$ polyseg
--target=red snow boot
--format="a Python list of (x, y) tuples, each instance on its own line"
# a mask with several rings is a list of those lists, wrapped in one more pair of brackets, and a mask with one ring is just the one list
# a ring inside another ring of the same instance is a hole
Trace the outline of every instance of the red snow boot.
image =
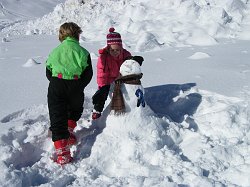
[(73, 145), (77, 143), (77, 141), (76, 137), (73, 132), (73, 131), (76, 126), (76, 121), (72, 120), (68, 120), (68, 130), (70, 134), (70, 136), (68, 140), (69, 142), (68, 143), (69, 145)]
[(67, 139), (64, 139), (56, 141), (55, 140), (54, 144), (56, 151), (57, 158), (56, 162), (61, 165), (63, 165), (71, 162), (74, 159), (71, 156), (70, 152), (70, 148), (68, 144), (68, 140)]

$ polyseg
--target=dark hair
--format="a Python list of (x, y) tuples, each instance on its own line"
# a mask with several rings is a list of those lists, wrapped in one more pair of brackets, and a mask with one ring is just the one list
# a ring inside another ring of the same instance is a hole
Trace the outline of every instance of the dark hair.
[(71, 22), (67, 22), (65, 23), (60, 26), (59, 33), (59, 40), (62, 42), (67, 37), (72, 37), (79, 41), (79, 34), (83, 33), (82, 32), (81, 28), (75, 23)]

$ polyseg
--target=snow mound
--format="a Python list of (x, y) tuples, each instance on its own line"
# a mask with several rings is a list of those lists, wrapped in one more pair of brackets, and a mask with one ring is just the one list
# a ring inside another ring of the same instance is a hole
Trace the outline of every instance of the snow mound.
[(192, 32), (192, 37), (191, 35), (188, 39), (187, 37), (186, 43), (188, 44), (200, 46), (205, 46), (216, 45), (217, 43), (216, 39), (212, 37), (205, 32), (200, 30), (198, 31), (196, 30)]
[(2, 38), (2, 43), (9, 42), (9, 40), (5, 37)]
[(151, 50), (160, 49), (160, 46), (163, 45), (158, 42), (156, 37), (151, 33), (144, 33), (138, 40), (135, 48), (135, 52), (136, 51), (140, 52), (139, 51), (143, 52)]
[(188, 58), (193, 60), (197, 60), (202, 59), (210, 58), (210, 55), (206, 53), (201, 52), (197, 52), (195, 53), (189, 57)]
[(31, 67), (35, 65), (42, 64), (38, 62), (32, 58), (31, 58), (29, 59), (28, 59), (26, 63), (22, 65), (23, 67), (27, 68)]
[[(250, 115), (249, 100), (244, 101), (238, 98), (228, 97), (216, 94), (216, 95), (206, 91), (202, 91), (200, 92), (203, 96), (202, 102), (194, 116), (195, 122), (199, 125), (199, 129), (202, 139), (198, 140), (197, 138), (189, 136), (186, 137), (183, 142), (186, 145), (194, 141), (198, 143), (194, 146), (189, 146), (190, 149), (184, 148), (183, 151), (191, 160), (199, 163), (203, 167), (210, 172), (216, 171), (214, 177), (218, 177), (219, 180), (225, 180), (232, 184), (236, 184), (240, 186), (249, 186), (250, 182), (248, 176), (250, 175), (250, 171), (246, 171), (246, 167), (250, 167), (250, 159), (246, 152), (249, 148), (248, 143), (250, 139), (250, 129), (249, 125)], [(200, 152), (194, 149), (202, 149), (202, 146), (205, 151), (206, 147), (211, 151)], [(219, 158), (220, 162), (216, 162)], [(234, 176), (239, 174), (239, 177)]]
[(60, 4), (55, 7), (54, 11), (36, 20), (25, 23), (21, 22), (9, 27), (3, 28), (3, 31), (7, 33), (11, 32), (17, 34), (57, 34), (59, 26), (65, 22), (73, 21), (80, 25), (83, 29), (83, 34), (85, 38), (95, 41), (103, 41), (108, 31), (108, 27), (114, 26), (122, 35), (124, 43), (128, 43), (135, 47), (135, 51), (146, 51), (158, 49), (165, 46), (189, 44), (194, 45), (216, 45), (218, 38), (235, 38), (239, 37), (247, 39), (247, 32), (250, 28), (249, 19), (249, 11), (250, 7), (247, 3), (240, 0), (227, 0), (215, 1), (209, 0), (205, 1), (201, 0), (173, 0), (165, 1), (157, 0), (153, 1), (129, 0), (125, 1), (121, 0), (108, 0), (104, 1), (100, 0), (90, 0), (86, 1), (74, 0), (68, 0), (64, 3)]

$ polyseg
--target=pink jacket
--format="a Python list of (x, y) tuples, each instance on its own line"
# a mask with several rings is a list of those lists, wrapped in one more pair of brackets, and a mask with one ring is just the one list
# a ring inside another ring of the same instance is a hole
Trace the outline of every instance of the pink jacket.
[(102, 86), (111, 84), (119, 75), (119, 70), (121, 65), (128, 56), (132, 56), (130, 55), (132, 54), (125, 49), (122, 50), (121, 54), (117, 57), (113, 57), (108, 53), (106, 48), (99, 50), (99, 52), (100, 56), (98, 57), (97, 68), (97, 83), (99, 87), (103, 87)]

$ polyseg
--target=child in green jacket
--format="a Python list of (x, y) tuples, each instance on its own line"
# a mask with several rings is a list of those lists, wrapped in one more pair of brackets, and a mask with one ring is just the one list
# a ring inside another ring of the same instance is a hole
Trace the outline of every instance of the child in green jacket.
[(50, 120), (50, 129), (52, 133), (52, 140), (56, 149), (57, 159), (57, 163), (62, 165), (71, 162), (72, 158), (70, 152), (70, 146), (76, 143), (76, 138), (73, 131), (76, 126), (76, 123), (80, 118), (83, 111), (84, 95), (84, 89), (92, 79), (93, 73), (91, 60), (89, 52), (79, 44), (79, 37), (82, 32), (81, 28), (76, 24), (72, 22), (61, 24), (59, 31), (59, 39), (61, 44), (50, 53), (46, 63), (46, 75), (49, 81), (48, 94), (48, 104)]

